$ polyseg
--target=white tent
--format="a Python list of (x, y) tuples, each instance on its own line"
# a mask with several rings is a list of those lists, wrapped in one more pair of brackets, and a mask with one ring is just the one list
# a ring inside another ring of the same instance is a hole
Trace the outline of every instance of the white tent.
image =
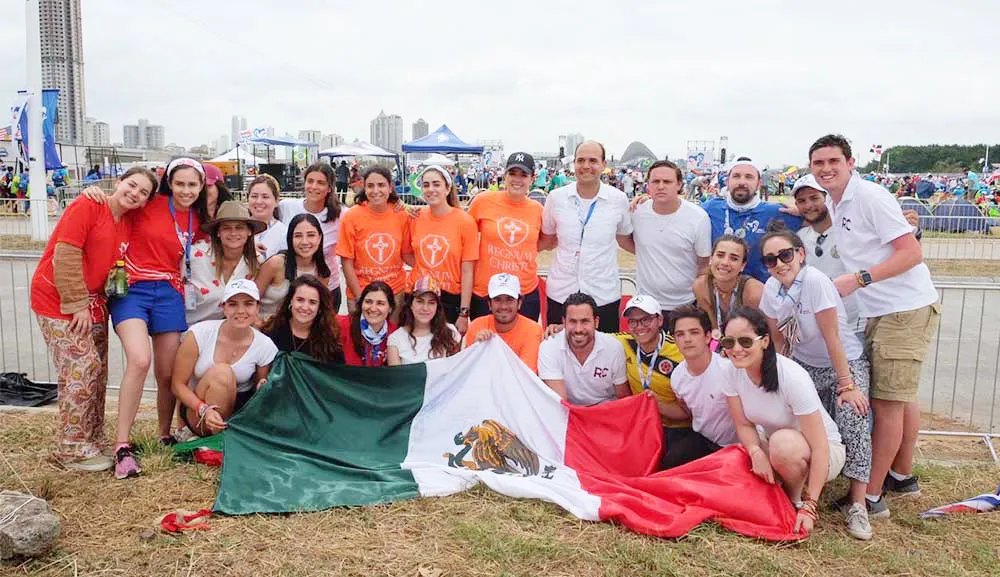
[(440, 153), (431, 153), (428, 157), (420, 161), (421, 166), (422, 165), (454, 166), (456, 161)]
[(318, 153), (320, 157), (324, 156), (333, 157), (393, 157), (397, 156), (396, 154), (385, 150), (377, 146), (358, 140), (356, 140), (351, 143), (347, 143), (331, 148), (323, 150)]
[[(251, 165), (266, 164), (268, 160), (255, 156), (240, 147), (238, 159), (243, 163), (247, 165)], [(211, 159), (210, 162), (224, 162), (237, 160), (237, 148), (235, 148), (220, 156)]]

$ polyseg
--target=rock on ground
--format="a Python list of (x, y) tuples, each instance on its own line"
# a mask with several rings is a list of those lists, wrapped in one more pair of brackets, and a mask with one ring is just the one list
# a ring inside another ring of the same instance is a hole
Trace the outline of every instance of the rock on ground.
[(8, 559), (16, 557), (36, 557), (48, 553), (54, 546), (60, 530), (60, 519), (54, 514), (46, 501), (27, 494), (13, 491), (1, 491), (0, 496), (0, 559)]

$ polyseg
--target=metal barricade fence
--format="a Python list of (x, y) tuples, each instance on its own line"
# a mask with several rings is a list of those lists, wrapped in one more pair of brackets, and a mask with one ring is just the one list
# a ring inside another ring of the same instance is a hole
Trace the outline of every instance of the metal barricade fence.
[[(951, 422), (948, 433), (1000, 437), (1000, 284), (981, 284), (940, 281), (935, 283), (941, 297), (941, 321), (923, 366), (920, 388), (920, 402), (924, 410)], [(0, 364), (3, 372), (26, 373), (33, 380), (55, 381), (57, 377), (30, 305), (30, 285), (40, 254), (0, 254)], [(121, 344), (111, 330), (109, 361), (109, 389), (118, 389), (125, 364)], [(634, 274), (626, 272), (621, 275), (623, 294), (634, 294), (636, 288)], [(155, 390), (151, 370), (145, 385), (147, 391)], [(939, 431), (929, 429), (921, 432), (936, 435)]]

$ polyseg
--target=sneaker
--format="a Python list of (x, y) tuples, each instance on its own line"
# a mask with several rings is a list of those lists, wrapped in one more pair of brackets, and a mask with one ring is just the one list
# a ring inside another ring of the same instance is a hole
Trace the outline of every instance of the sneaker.
[(859, 503), (852, 503), (845, 514), (847, 530), (850, 535), (860, 540), (870, 540), (872, 537), (872, 529), (869, 521), (867, 508)]
[(894, 497), (905, 498), (917, 498), (921, 496), (921, 491), (917, 477), (912, 475), (901, 481), (897, 480), (887, 473), (883, 486), (883, 492), (892, 493)]
[(111, 468), (114, 464), (113, 460), (109, 457), (102, 454), (93, 457), (65, 462), (61, 463), (66, 469), (78, 471), (91, 472), (105, 471)]
[(160, 437), (159, 440), (160, 444), (165, 447), (170, 447), (178, 444), (178, 440), (176, 439), (174, 435), (166, 435)]
[(116, 451), (114, 456), (115, 476), (118, 479), (124, 479), (138, 477), (141, 471), (130, 447), (124, 446)]
[[(866, 498), (864, 499), (866, 507), (867, 515), (869, 519), (886, 519), (890, 517), (890, 512), (884, 494), (879, 500), (873, 503)], [(854, 504), (849, 495), (846, 495), (832, 503), (832, 508), (841, 512), (846, 517)]]

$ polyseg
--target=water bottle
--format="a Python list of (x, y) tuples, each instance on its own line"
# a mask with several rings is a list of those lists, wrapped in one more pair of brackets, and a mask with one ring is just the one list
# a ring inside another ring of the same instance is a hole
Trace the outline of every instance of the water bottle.
[(123, 260), (117, 260), (114, 266), (109, 273), (105, 285), (105, 293), (108, 298), (121, 297), (125, 296), (128, 291), (128, 274), (125, 268), (125, 264)]

